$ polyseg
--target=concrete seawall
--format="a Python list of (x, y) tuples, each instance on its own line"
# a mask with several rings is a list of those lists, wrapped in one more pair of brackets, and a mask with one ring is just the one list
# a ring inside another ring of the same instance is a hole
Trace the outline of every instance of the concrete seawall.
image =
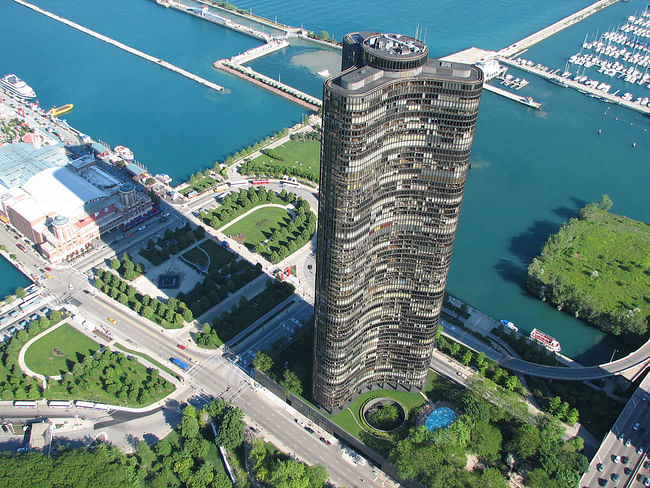
[(587, 17), (619, 1), (620, 0), (599, 0), (589, 6), (562, 19), (500, 50), (497, 55), (504, 57), (508, 57), (513, 56), (523, 51), (564, 29), (581, 21)]
[(251, 82), (304, 107), (310, 110), (317, 112), (322, 104), (321, 100), (311, 96), (292, 87), (272, 79), (254, 71), (251, 69), (226, 60), (220, 60), (213, 63), (214, 68), (223, 70), (234, 75)]
[(185, 70), (166, 61), (155, 57), (87, 28), (23, 0), (13, 0), (17, 3), (33, 10), (36, 12), (51, 18), (93, 37), (155, 64), (186, 77), (202, 85), (217, 91), (224, 91), (224, 87)]

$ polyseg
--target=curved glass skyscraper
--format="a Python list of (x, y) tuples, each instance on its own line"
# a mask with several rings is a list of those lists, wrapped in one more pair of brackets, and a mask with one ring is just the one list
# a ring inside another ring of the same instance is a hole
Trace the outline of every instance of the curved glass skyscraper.
[(325, 82), (323, 94), (323, 120), (316, 284), (313, 400), (330, 411), (338, 410), (359, 393), (374, 388), (423, 388), (427, 376), (456, 232), (483, 83), (483, 72), (474, 66), (429, 59), (427, 45), (406, 35), (361, 32), (346, 35), (343, 44), (342, 72)]

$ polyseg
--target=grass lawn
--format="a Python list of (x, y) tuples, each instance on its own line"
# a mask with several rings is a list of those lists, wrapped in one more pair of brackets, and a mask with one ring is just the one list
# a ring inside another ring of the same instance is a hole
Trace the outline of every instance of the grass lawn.
[(244, 218), (228, 227), (224, 232), (229, 236), (236, 236), (243, 233), (246, 236), (244, 242), (249, 248), (253, 248), (259, 243), (270, 238), (273, 232), (281, 227), (286, 226), (292, 221), (291, 216), (287, 210), (279, 207), (264, 207), (256, 210)]
[(208, 263), (208, 257), (200, 248), (199, 250), (197, 245), (188, 251), (183, 254), (182, 253), (182, 257), (188, 261), (196, 264), (199, 268), (203, 269)]
[[(386, 397), (394, 400), (400, 403), (407, 411), (407, 421), (411, 416), (416, 414), (425, 403), (425, 399), (419, 392), (413, 393), (389, 390), (376, 390), (365, 393), (356, 399), (342, 412), (336, 415), (331, 416), (330, 419), (351, 434), (361, 439), (363, 430), (360, 426), (364, 423), (361, 418), (361, 410), (365, 403), (370, 399), (381, 397)], [(429, 398), (433, 397), (437, 398), (439, 394), (447, 390), (448, 386), (444, 383), (449, 383), (431, 370), (429, 370), (426, 387), (422, 392)]]
[(159, 362), (148, 355), (140, 352), (129, 349), (118, 343), (115, 343), (116, 348), (118, 348), (122, 351), (129, 354), (143, 358), (155, 365), (169, 374), (174, 377), (178, 377), (178, 374)]
[(272, 152), (284, 158), (284, 161), (280, 161), (263, 154), (251, 161), (260, 163), (270, 161), (275, 164), (279, 164), (289, 167), (297, 167), (318, 175), (320, 171), (320, 142), (309, 140), (303, 141), (295, 140), (291, 140), (282, 145), (271, 149)]
[(34, 372), (49, 376), (54, 376), (71, 371), (75, 363), (81, 362), (85, 356), (89, 355), (100, 349), (100, 345), (69, 325), (65, 324), (44, 336), (31, 345), (25, 353), (25, 363)]
[(220, 268), (226, 264), (236, 260), (236, 256), (218, 243), (213, 240), (206, 240), (198, 246), (209, 254), (210, 258), (210, 263), (209, 272)]

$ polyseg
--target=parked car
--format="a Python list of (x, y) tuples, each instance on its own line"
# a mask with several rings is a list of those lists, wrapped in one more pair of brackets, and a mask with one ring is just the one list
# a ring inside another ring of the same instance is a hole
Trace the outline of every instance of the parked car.
[(645, 487), (649, 487), (650, 485), (650, 477), (646, 477), (643, 483)]
[(114, 318), (108, 317), (107, 319), (110, 323), (115, 324), (116, 324), (116, 320)]
[(627, 447), (629, 447), (631, 444), (631, 439), (629, 438), (625, 441), (624, 445)]
[(299, 425), (304, 426), (304, 422), (300, 419), (296, 418), (293, 420)]
[(177, 347), (180, 349), (184, 349), (182, 350), (186, 349), (186, 346), (185, 346), (181, 344), (177, 344)]
[(612, 481), (617, 482), (619, 479), (619, 474), (615, 473), (614, 472), (611, 476)]
[(139, 229), (137, 230), (142, 231), (146, 229), (146, 225), (144, 225), (137, 228)]
[(329, 440), (324, 437), (323, 438), (322, 436), (318, 439), (322, 442), (327, 445), (329, 445), (332, 443)]
[(597, 467), (597, 471), (599, 472), (603, 472), (604, 470), (604, 465), (602, 463), (598, 463), (596, 467)]
[(626, 435), (622, 432), (621, 432), (618, 437), (618, 440), (624, 441), (623, 440), (625, 436)]
[(636, 422), (633, 427), (633, 430), (636, 431), (639, 429), (640, 423), (638, 422)]
[(313, 434), (316, 432), (313, 429), (307, 426), (306, 427), (305, 425), (304, 430), (306, 430), (308, 433)]
[(612, 459), (613, 462), (615, 463), (619, 463), (621, 459), (622, 458), (618, 455), (614, 455)]

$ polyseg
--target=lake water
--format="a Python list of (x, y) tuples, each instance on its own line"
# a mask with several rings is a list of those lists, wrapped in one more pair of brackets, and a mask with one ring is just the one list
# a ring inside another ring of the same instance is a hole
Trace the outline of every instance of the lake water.
[[(241, 148), (301, 120), (304, 111), (294, 104), (210, 67), (213, 60), (234, 55), (261, 42), (146, 0), (85, 1), (60, 0), (55, 3), (40, 1), (39, 5), (227, 87), (226, 93), (217, 93), (8, 1), (3, 6), (0, 35), (3, 45), (0, 72), (15, 72), (35, 88), (44, 107), (72, 102), (76, 109), (66, 117), (73, 126), (110, 143), (127, 145), (152, 172), (166, 172), (178, 181)], [(519, 92), (543, 103), (543, 111), (534, 111), (486, 92), (483, 97), (458, 235), (448, 286), (450, 292), (490, 315), (513, 321), (525, 332), (537, 327), (560, 339), (564, 352), (586, 362), (608, 359), (617, 341), (529, 296), (521, 286), (527, 265), (551, 232), (581, 207), (608, 192), (614, 202), (613, 211), (644, 221), (650, 220), (648, 187), (649, 119), (526, 75), (531, 84)], [(414, 35), (417, 27), (435, 57), (473, 46), (497, 50), (587, 5), (588, 1), (538, 2), (506, 0), (478, 3), (467, 0), (430, 2), (416, 0), (398, 8), (394, 2), (332, 2), (273, 0), (245, 0), (236, 5), (281, 22), (332, 34), (338, 39), (353, 30), (383, 30)], [(336, 73), (338, 52), (301, 43), (251, 63), (256, 70), (320, 97), (323, 79), (316, 72), (326, 68)], [(586, 33), (606, 30), (645, 6), (641, 0), (632, 0), (609, 8), (532, 48), (524, 57), (558, 68), (564, 68), (565, 58), (577, 51)]]

